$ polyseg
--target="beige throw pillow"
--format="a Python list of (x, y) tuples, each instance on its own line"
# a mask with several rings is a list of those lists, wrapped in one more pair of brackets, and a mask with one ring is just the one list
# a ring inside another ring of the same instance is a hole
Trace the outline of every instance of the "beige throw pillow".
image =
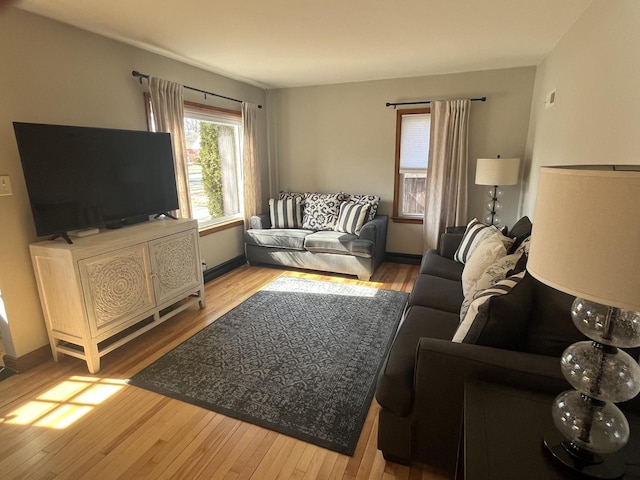
[(493, 263), (489, 265), (475, 283), (472, 289), (466, 292), (460, 313), (461, 320), (464, 318), (470, 305), (477, 296), (483, 291), (490, 288), (500, 281), (505, 279), (508, 271), (514, 269), (521, 256), (521, 252), (503, 256)]
[(505, 256), (507, 251), (502, 240), (503, 235), (497, 232), (486, 238), (476, 247), (471, 256), (467, 261), (463, 270), (462, 279), (463, 294), (466, 298), (471, 295), (479, 289), (478, 282), (485, 270), (499, 259)]

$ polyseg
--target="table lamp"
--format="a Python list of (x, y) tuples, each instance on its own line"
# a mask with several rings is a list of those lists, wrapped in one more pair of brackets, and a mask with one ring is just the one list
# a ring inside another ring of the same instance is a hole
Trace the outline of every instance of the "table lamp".
[(488, 194), (491, 198), (486, 207), (489, 212), (484, 218), (485, 223), (491, 225), (499, 225), (501, 220), (498, 213), (502, 208), (499, 198), (503, 197), (503, 191), (498, 187), (502, 185), (514, 185), (518, 183), (519, 166), (520, 158), (500, 158), (499, 154), (496, 158), (481, 158), (477, 159), (475, 184), (480, 185), (489, 185), (493, 187), (489, 189)]
[(531, 275), (551, 287), (577, 297), (573, 303), (571, 313), (574, 325), (592, 341), (579, 342), (567, 347), (561, 358), (561, 369), (565, 377), (575, 389), (561, 393), (553, 402), (552, 415), (555, 426), (567, 440), (558, 445), (545, 438), (545, 445), (554, 458), (573, 470), (591, 478), (612, 479), (623, 476), (624, 466), (606, 455), (622, 448), (629, 439), (629, 425), (623, 413), (614, 403), (629, 400), (640, 392), (640, 367), (634, 358), (618, 348), (640, 347), (640, 217), (637, 206), (640, 202), (640, 168), (636, 166), (608, 166), (546, 167), (541, 169), (527, 269)]

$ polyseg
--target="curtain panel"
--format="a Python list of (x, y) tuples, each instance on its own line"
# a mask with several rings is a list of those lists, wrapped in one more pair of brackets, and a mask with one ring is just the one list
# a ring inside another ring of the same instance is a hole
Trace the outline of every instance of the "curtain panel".
[(261, 173), (258, 146), (257, 105), (252, 103), (242, 102), (242, 109), (243, 135), (244, 136), (243, 147), (243, 174), (244, 196), (244, 217), (245, 229), (249, 229), (251, 216), (258, 214), (262, 212), (261, 204), (262, 198)]
[(190, 202), (187, 159), (184, 128), (184, 108), (183, 85), (154, 77), (149, 77), (150, 94), (155, 123), (156, 131), (170, 133), (172, 142), (179, 206), (178, 216), (184, 218), (190, 218), (192, 214)]
[(426, 185), (426, 201), (423, 225), (425, 249), (437, 247), (439, 239), (446, 226), (467, 224), (467, 197), (468, 185), (467, 180), (468, 158), (468, 131), (470, 99), (431, 101), (431, 115), (429, 164)]

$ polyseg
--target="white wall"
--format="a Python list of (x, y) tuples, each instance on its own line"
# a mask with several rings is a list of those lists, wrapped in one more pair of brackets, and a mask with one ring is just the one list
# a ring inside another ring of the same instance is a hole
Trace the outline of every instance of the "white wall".
[[(530, 131), (527, 143), (527, 166), (525, 178), (522, 212), (533, 218), (539, 168), (546, 165), (581, 164), (640, 164), (640, 19), (640, 0), (594, 0), (579, 19), (537, 69), (531, 115)], [(545, 110), (545, 95), (553, 88), (557, 89), (556, 104)]]
[[(146, 85), (141, 86), (131, 75), (133, 69), (163, 78), (256, 103), (265, 104), (265, 91), (233, 80), (50, 20), (8, 7), (0, 12), (0, 168), (0, 174), (10, 174), (15, 195), (0, 198), (0, 292), (5, 305), (10, 339), (6, 343), (8, 354), (20, 357), (48, 343), (27, 245), (37, 239), (34, 228), (11, 121), (50, 123), (146, 130), (146, 118), (142, 93)], [(241, 227), (200, 238), (203, 256), (211, 267), (242, 254)], [(187, 90), (184, 94), (188, 100), (238, 110), (240, 104), (210, 97), (205, 101), (203, 96)], [(260, 143), (261, 151), (266, 157), (265, 109), (259, 115), (261, 135)], [(0, 318), (1, 334), (6, 341), (6, 327)], [(264, 169), (264, 179), (268, 182), (268, 171)]]
[[(322, 86), (280, 89), (268, 92), (270, 154), (277, 157), (279, 187), (283, 190), (362, 193), (377, 194), (382, 198), (381, 213), (392, 214), (395, 150), (395, 110), (384, 106), (386, 102), (410, 101), (429, 99), (489, 97), (487, 102), (473, 102), (470, 118), (469, 161), (469, 216), (482, 218), (487, 199), (486, 188), (474, 185), (476, 158), (481, 157), (520, 157), (524, 155), (535, 72), (535, 67), (519, 68)], [(387, 251), (421, 255), (423, 247), (421, 225), (390, 222)], [(503, 223), (510, 225), (516, 220), (520, 186), (505, 188)]]

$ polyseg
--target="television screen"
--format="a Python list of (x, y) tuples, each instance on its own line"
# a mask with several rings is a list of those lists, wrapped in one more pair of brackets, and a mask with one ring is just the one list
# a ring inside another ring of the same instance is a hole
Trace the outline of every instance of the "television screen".
[(168, 212), (178, 208), (174, 166), (170, 135), (165, 133), (13, 122), (36, 230), (39, 236), (92, 227), (123, 223), (127, 218)]

